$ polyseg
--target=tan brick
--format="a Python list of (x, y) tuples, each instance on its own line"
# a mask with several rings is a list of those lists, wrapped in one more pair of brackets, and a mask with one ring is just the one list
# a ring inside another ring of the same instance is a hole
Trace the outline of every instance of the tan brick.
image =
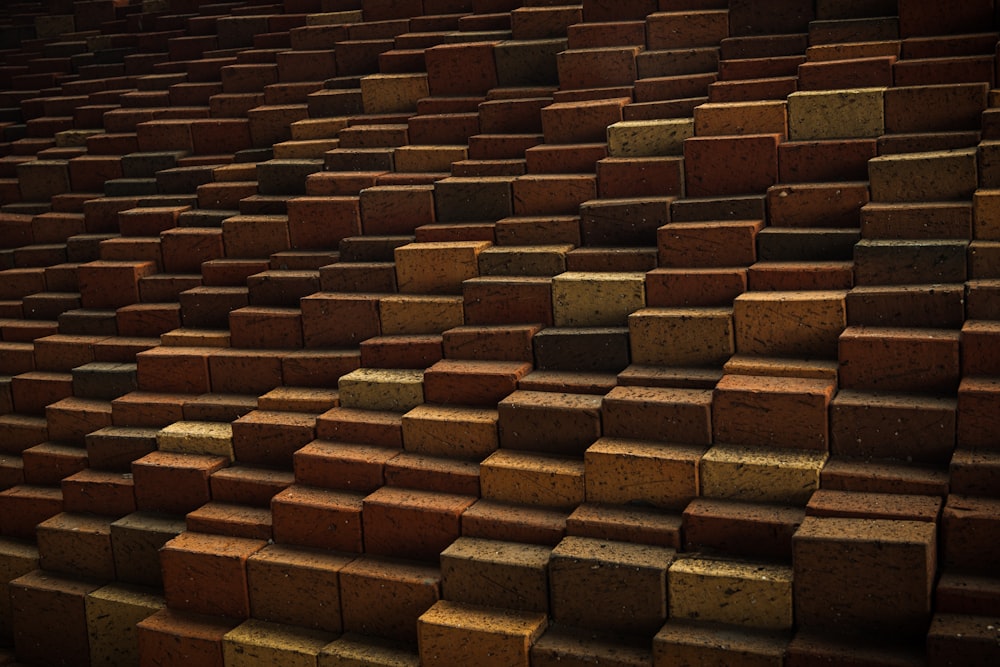
[(341, 377), (338, 385), (342, 406), (348, 408), (359, 408), (373, 410), (388, 410), (405, 412), (424, 402), (423, 383), (423, 371), (403, 369), (381, 369), (361, 368)]
[[(733, 311), (736, 349), (741, 354), (769, 356), (835, 357), (838, 338), (846, 326), (845, 291), (810, 291), (805, 292), (747, 292), (735, 298)], [(802, 326), (802, 322), (808, 322), (810, 326)]]
[(284, 625), (253, 619), (249, 619), (227, 633), (223, 638), (223, 653), (225, 665), (235, 667), (256, 667), (268, 665), (274, 667), (314, 667), (321, 649), (335, 638), (335, 635), (325, 632)]
[(87, 625), (89, 634), (90, 660), (92, 665), (138, 664), (139, 658), (137, 624), (165, 606), (165, 599), (149, 590), (124, 584), (113, 583), (91, 592), (86, 598)]
[(885, 133), (884, 108), (884, 87), (825, 91), (800, 91), (788, 95), (788, 115), (789, 139), (795, 141), (849, 138), (878, 137)]
[(449, 601), (439, 601), (419, 618), (418, 625), (421, 664), (430, 667), (477, 663), (487, 667), (528, 667), (530, 646), (541, 635), (547, 624), (546, 614), (477, 607)]
[(567, 272), (552, 278), (553, 315), (556, 326), (567, 327), (622, 326), (627, 320), (628, 315), (645, 306), (644, 275), (640, 273)]
[(826, 452), (725, 445), (715, 445), (704, 454), (701, 460), (701, 494), (707, 497), (749, 501), (785, 503), (804, 506), (813, 492), (819, 487), (820, 473), (827, 458)]
[(584, 455), (586, 501), (590, 503), (625, 504), (640, 503), (666, 509), (681, 510), (699, 493), (699, 463), (706, 450), (705, 446), (660, 443), (604, 437), (598, 440), (588, 448)]
[(483, 460), (480, 473), (482, 498), (523, 505), (571, 509), (584, 501), (584, 464), (577, 459), (540, 455), (524, 452), (511, 451), (500, 449)]
[(431, 294), (462, 294), (462, 281), (479, 275), (478, 255), (492, 244), (482, 240), (480, 242), (456, 242), (414, 243), (396, 248), (394, 252), (397, 283), (400, 292)]
[(873, 201), (940, 201), (968, 199), (972, 196), (979, 184), (976, 148), (879, 156), (869, 161), (870, 187)]
[(406, 73), (404, 74), (374, 74), (362, 77), (360, 83), (364, 110), (365, 114), (383, 114), (412, 111), (416, 111), (416, 104), (419, 99), (428, 96), (429, 92), (427, 75), (422, 73)]
[(793, 622), (792, 595), (792, 568), (787, 566), (695, 557), (676, 560), (672, 565), (668, 574), (670, 594), (670, 617), (677, 620), (689, 619), (776, 630), (789, 630)]
[(663, 119), (661, 120), (644, 120), (622, 121), (609, 126), (607, 132), (609, 155), (613, 157), (645, 157), (683, 154), (683, 143), (685, 139), (694, 136), (694, 119)]
[(420, 660), (416, 650), (406, 643), (381, 638), (348, 633), (325, 647), (319, 652), (318, 667), (420, 667)]
[(417, 453), (435, 456), (443, 456), (480, 461), (499, 447), (497, 428), (498, 415), (495, 409), (442, 405), (418, 405), (402, 416), (402, 426), (404, 449)]
[(632, 313), (628, 318), (631, 346), (631, 358), (633, 363), (644, 365), (671, 366), (697, 366), (720, 365), (733, 354), (733, 337), (732, 310), (727, 308), (645, 308)]
[(453, 327), (464, 325), (463, 299), (459, 296), (390, 295), (381, 298), (379, 302), (379, 315), (382, 335), (397, 335), (434, 333), (438, 334)]
[(157, 434), (157, 445), (160, 450), (181, 453), (223, 456), (233, 461), (232, 425), (226, 423), (216, 422), (203, 422), (185, 421), (172, 424), (160, 430)]

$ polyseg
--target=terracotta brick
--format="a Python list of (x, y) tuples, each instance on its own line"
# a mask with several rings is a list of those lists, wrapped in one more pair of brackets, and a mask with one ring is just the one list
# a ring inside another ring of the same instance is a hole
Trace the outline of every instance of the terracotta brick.
[(470, 42), (461, 44), (443, 44), (429, 48), (425, 52), (427, 71), (427, 83), (431, 94), (436, 96), (486, 92), (498, 84), (496, 66), (493, 53), (494, 42)]
[(241, 417), (232, 423), (233, 448), (236, 458), (243, 463), (259, 464), (276, 468), (285, 468), (290, 464), (292, 453), (314, 439), (315, 434), (315, 416), (305, 413), (283, 412), (273, 412), (262, 410), (256, 410)]
[(822, 489), (814, 493), (806, 507), (807, 516), (877, 519), (936, 522), (940, 513), (942, 504), (941, 499), (928, 496), (914, 495), (850, 492)]
[(637, 78), (637, 57), (641, 47), (633, 46), (596, 48), (564, 50), (556, 55), (556, 62), (559, 82), (563, 90), (598, 88), (632, 84)]
[[(927, 522), (806, 517), (793, 539), (793, 559), (796, 588), (795, 605), (796, 618), (804, 629), (821, 625), (854, 635), (891, 624), (898, 636), (923, 635), (930, 617), (931, 598), (936, 560), (936, 532), (933, 524)], [(876, 604), (865, 592), (871, 586), (865, 582), (877, 582), (882, 594)], [(832, 586), (842, 591), (835, 602), (823, 593)], [(854, 554), (849, 562), (831, 555), (848, 552)]]
[[(315, 547), (353, 553), (363, 552), (361, 511), (363, 496), (352, 493), (326, 490), (298, 485), (293, 485), (274, 496), (271, 504), (275, 541), (282, 544)], [(317, 525), (327, 527), (322, 533), (315, 530)]]
[(711, 393), (706, 391), (649, 387), (617, 387), (603, 397), (602, 410), (602, 432), (609, 437), (708, 445), (711, 441)]
[[(970, 198), (978, 183), (974, 150), (959, 150), (876, 157), (869, 162), (872, 197), (873, 201), (939, 201)], [(929, 170), (933, 170), (935, 177), (929, 181)]]
[(578, 459), (500, 449), (484, 460), (480, 472), (482, 497), (489, 500), (520, 505), (558, 509), (571, 509), (584, 501), (584, 465)]
[(477, 659), (473, 656), (492, 656), (486, 664), (527, 666), (530, 662), (529, 657), (530, 647), (545, 629), (547, 622), (544, 614), (496, 609), (463, 604), (449, 601), (440, 601), (419, 617), (418, 626), (421, 663), (428, 666), (457, 664)]
[(137, 512), (128, 515), (111, 523), (111, 536), (116, 575), (119, 581), (154, 587), (162, 586), (162, 578), (159, 557), (159, 549), (168, 541), (184, 531), (185, 527), (183, 519), (176, 519), (165, 515)]
[(230, 394), (245, 392), (256, 394), (263, 394), (281, 384), (283, 351), (261, 350), (241, 350), (224, 348), (213, 353), (208, 360), (212, 382), (211, 391), (215, 393)]
[(997, 498), (982, 498), (954, 495), (948, 495), (941, 517), (942, 539), (941, 559), (948, 566), (978, 572), (987, 570), (997, 554), (995, 538), (998, 527), (995, 514), (998, 503)]
[(520, 277), (484, 276), (468, 280), (463, 286), (463, 294), (465, 317), (465, 324), (484, 325), (498, 325), (514, 323), (533, 324), (552, 324), (552, 279), (547, 277)]
[[(117, 426), (109, 426), (89, 433), (85, 439), (88, 460), (93, 468), (124, 473), (129, 472), (131, 461), (155, 450), (157, 430), (152, 428), (140, 428)], [(114, 420), (114, 405), (112, 415)]]
[(745, 557), (767, 557), (788, 560), (791, 555), (792, 536), (806, 514), (801, 508), (779, 505), (738, 502), (712, 498), (695, 498), (683, 511), (684, 543), (685, 551), (706, 548)]
[[(922, 391), (955, 389), (959, 380), (958, 352), (958, 332), (943, 330), (894, 329), (870, 327), (849, 327), (840, 338), (840, 385), (846, 389), (876, 389), (884, 391)], [(920, 360), (919, 369), (913, 365), (916, 359)]]
[(192, 510), (210, 500), (209, 479), (211, 473), (228, 464), (228, 460), (223, 457), (162, 452), (153, 452), (131, 463), (135, 486), (136, 506), (141, 510), (181, 513)]
[(455, 360), (443, 359), (427, 369), (423, 376), (425, 400), (430, 403), (474, 405), (492, 405), (515, 390), (519, 379), (530, 370), (530, 365), (522, 362), (502, 362)]
[(157, 347), (136, 355), (139, 387), (144, 391), (155, 391), (185, 393), (204, 393), (210, 390), (208, 358), (215, 350), (211, 348), (183, 348)]
[[(810, 292), (747, 292), (735, 299), (733, 312), (736, 350), (743, 353), (784, 356), (809, 356), (832, 357), (840, 334), (846, 325), (845, 291), (814, 291)], [(806, 333), (797, 325), (802, 317), (814, 323), (812, 328)]]
[[(685, 166), (685, 180), (687, 195), (693, 197), (755, 192), (765, 189), (776, 182), (778, 177), (777, 148), (780, 139), (779, 135), (767, 134), (749, 134), (736, 137), (694, 137), (684, 143)], [(737, 170), (732, 167), (742, 163), (753, 164), (755, 168), (748, 170)]]
[(517, 215), (575, 214), (580, 203), (596, 198), (596, 177), (582, 174), (580, 175), (528, 175), (517, 178), (513, 183), (513, 212)]
[(435, 604), (440, 598), (440, 570), (436, 566), (364, 555), (345, 565), (340, 571), (340, 589), (344, 628), (346, 632), (376, 636), (412, 644), (417, 639), (418, 617)]
[(64, 477), (86, 468), (87, 462), (85, 450), (78, 447), (68, 446), (55, 443), (43, 443), (29, 448), (21, 452), (22, 464), (22, 470), (25, 482), (39, 486), (58, 485)]
[[(13, 628), (14, 644), (18, 654), (29, 660), (53, 663), (82, 661), (89, 665), (89, 648), (85, 602), (88, 594), (100, 587), (93, 579), (80, 579), (38, 570), (15, 578), (10, 585), (10, 596), (13, 615)], [(53, 643), (45, 628), (61, 627), (61, 641)]]
[[(440, 553), (460, 535), (460, 521), (462, 512), (475, 501), (475, 497), (397, 488), (383, 487), (364, 498), (364, 532), (366, 553), (385, 555), (415, 560), (436, 561)], [(415, 532), (411, 537), (400, 542), (398, 533), (404, 526), (412, 528)]]
[(947, 664), (956, 656), (960, 655), (971, 664), (988, 664), (998, 656), (993, 643), (992, 616), (959, 615), (936, 613), (932, 619), (927, 638), (927, 651), (929, 664)]
[(155, 264), (148, 261), (131, 262), (125, 261), (92, 261), (78, 267), (79, 284), (82, 304), (86, 308), (114, 308), (139, 302), (138, 282), (141, 277), (155, 273)]
[(822, 488), (841, 490), (867, 492), (936, 495), (945, 495), (948, 489), (947, 485), (948, 475), (947, 471), (935, 467), (914, 465), (885, 460), (863, 462), (852, 459), (832, 458), (822, 470)]
[(72, 396), (72, 377), (62, 373), (34, 371), (20, 374), (12, 378), (10, 385), (13, 407), (20, 413), (32, 415), (44, 415), (47, 406), (54, 403)]
[(501, 607), (526, 611), (548, 611), (548, 584), (547, 565), (551, 551), (548, 547), (463, 537), (457, 540), (441, 553), (442, 595), (448, 600), (465, 604)]
[(207, 667), (220, 667), (224, 666), (222, 645), (225, 634), (238, 624), (237, 620), (182, 611), (167, 608), (155, 613), (137, 624), (140, 660), (158, 659), (165, 665), (181, 665), (190, 660), (196, 660)]
[(36, 530), (40, 556), (40, 567), (47, 571), (77, 577), (111, 580), (116, 578), (112, 554), (109, 518), (63, 512), (40, 523)]

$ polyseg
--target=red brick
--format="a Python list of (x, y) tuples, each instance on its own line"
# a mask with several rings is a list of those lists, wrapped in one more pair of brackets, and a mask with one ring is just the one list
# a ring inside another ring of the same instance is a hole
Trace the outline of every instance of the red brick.
[(79, 266), (78, 271), (82, 303), (85, 308), (115, 308), (139, 301), (138, 280), (143, 276), (149, 275), (155, 272), (154, 262), (94, 261)]
[(425, 55), (428, 77), (428, 83), (431, 94), (435, 96), (474, 93), (485, 93), (498, 85), (493, 42), (470, 42), (459, 44), (445, 44), (432, 47), (426, 50)]
[(840, 383), (842, 388), (890, 391), (952, 391), (959, 385), (959, 333), (943, 330), (894, 329), (870, 327), (849, 327), (840, 337)]
[(293, 485), (273, 497), (271, 506), (275, 541), (284, 544), (316, 547), (351, 553), (361, 553), (364, 549), (362, 534), (362, 495), (347, 492), (327, 490), (299, 485)]
[(778, 181), (778, 158), (777, 147), (780, 141), (780, 135), (762, 134), (719, 137), (696, 137), (686, 140), (684, 144), (686, 194), (690, 197), (706, 197), (718, 195), (759, 193)]
[(517, 387), (517, 381), (531, 369), (530, 364), (515, 362), (486, 362), (441, 360), (426, 370), (424, 377), (424, 386), (425, 398), (428, 402), (445, 403), (455, 403), (471, 405), (492, 404), (511, 393)]
[(394, 448), (403, 448), (401, 419), (402, 415), (398, 412), (380, 411), (335, 407), (317, 417), (316, 432), (317, 438), (352, 443), (370, 444)]
[(683, 511), (684, 550), (710, 549), (743, 557), (790, 559), (792, 552), (792, 537), (805, 515), (804, 509), (796, 507), (751, 503), (709, 498), (695, 498)]
[[(99, 587), (99, 583), (92, 579), (80, 579), (40, 570), (36, 570), (12, 580), (10, 587), (10, 599), (13, 622), (12, 633), (17, 654), (27, 660), (49, 664), (80, 664), (90, 664), (86, 604), (87, 595)], [(59, 628), (59, 641), (52, 641), (52, 628)]]
[(132, 477), (124, 473), (90, 469), (85, 469), (64, 478), (61, 485), (65, 511), (70, 512), (95, 514), (116, 517), (120, 517), (136, 511)]
[(34, 486), (21, 484), (0, 492), (0, 530), (6, 536), (34, 541), (38, 524), (62, 511), (62, 494), (58, 488)]
[(262, 410), (255, 410), (232, 422), (234, 451), (237, 460), (243, 463), (258, 464), (274, 468), (289, 468), (293, 453), (314, 439), (315, 435), (315, 416), (303, 413), (283, 412), (273, 412)]
[[(436, 562), (440, 553), (461, 535), (460, 524), (462, 512), (477, 499), (473, 496), (467, 496), (388, 487), (383, 487), (364, 498), (364, 530), (365, 552), (370, 553), (419, 560)], [(400, 531), (410, 531), (408, 535)]]
[(344, 566), (340, 572), (341, 605), (343, 610), (343, 622), (345, 632), (382, 637), (413, 644), (416, 640), (417, 618), (440, 598), (440, 570), (435, 566), (380, 558), (364, 555)]
[(161, 346), (137, 354), (136, 359), (140, 390), (145, 391), (179, 393), (207, 393), (211, 389), (208, 358), (217, 350), (213, 348), (178, 348)]
[(132, 471), (135, 487), (136, 504), (139, 510), (182, 514), (195, 509), (211, 500), (209, 478), (212, 473), (229, 464), (228, 460), (222, 457), (164, 452), (154, 452), (132, 462)]
[(357, 198), (348, 196), (335, 197), (297, 197), (287, 201), (289, 237), (292, 248), (305, 248), (336, 247), (342, 238), (360, 234), (361, 230), (360, 208)]
[(164, 579), (164, 591), (167, 603), (173, 609), (214, 614), (237, 618), (247, 618), (250, 614), (249, 598), (247, 589), (246, 560), (267, 544), (261, 540), (185, 532), (166, 543), (160, 552)]

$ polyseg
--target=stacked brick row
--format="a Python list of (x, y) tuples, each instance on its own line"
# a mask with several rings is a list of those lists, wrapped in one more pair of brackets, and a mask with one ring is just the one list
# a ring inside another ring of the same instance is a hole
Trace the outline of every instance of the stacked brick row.
[(588, 0), (579, 5), (485, 0), (86, 1), (10, 4), (3, 19), (0, 112), (0, 623), (6, 664), (403, 665), (626, 665), (995, 664), (997, 657), (997, 443), (1000, 199), (995, 81), (999, 8), (990, 0), (948, 7), (927, 1)]

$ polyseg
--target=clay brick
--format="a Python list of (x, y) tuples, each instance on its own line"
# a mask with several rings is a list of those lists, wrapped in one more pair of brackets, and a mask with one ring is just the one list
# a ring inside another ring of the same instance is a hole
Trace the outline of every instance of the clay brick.
[(345, 443), (320, 440), (315, 440), (298, 450), (293, 457), (296, 481), (302, 484), (319, 487), (367, 493), (373, 492), (385, 484), (385, 465), (400, 453), (400, 449), (376, 445)]
[(596, 170), (598, 182), (598, 193), (601, 198), (622, 198), (660, 196), (665, 195), (674, 196), (683, 194), (683, 161), (677, 157), (652, 156), (628, 158), (610, 157), (599, 160), (596, 164)]
[(779, 181), (785, 183), (866, 180), (868, 173), (867, 162), (876, 155), (876, 145), (874, 139), (854, 139), (832, 140), (809, 139), (798, 141), (787, 141), (779, 145)]
[(971, 664), (988, 664), (997, 659), (998, 655), (995, 645), (995, 632), (993, 616), (962, 615), (935, 613), (927, 637), (927, 652), (929, 664), (949, 664), (957, 656)]
[(434, 185), (402, 185), (396, 186), (386, 185), (362, 190), (360, 197), (360, 207), (362, 227), (366, 235), (411, 234), (417, 226), (435, 222), (434, 199)]
[(424, 404), (416, 407), (402, 416), (402, 429), (404, 448), (408, 451), (431, 456), (444, 456), (478, 461), (499, 448), (497, 425), (498, 415), (496, 409)]
[(825, 452), (777, 448), (749, 447), (734, 445), (715, 445), (702, 456), (700, 471), (702, 495), (712, 498), (804, 505), (813, 491), (819, 486), (820, 472), (828, 456)]
[(949, 567), (981, 572), (988, 570), (991, 562), (995, 561), (997, 549), (996, 537), (998, 530), (996, 512), (1000, 499), (949, 495), (942, 513), (941, 521), (942, 537), (941, 559)]
[[(549, 567), (551, 610), (553, 621), (590, 629), (626, 633), (642, 633), (654, 631), (662, 625), (667, 616), (666, 599), (667, 571), (676, 556), (674, 550), (643, 545), (609, 542), (579, 537), (565, 537), (552, 552)], [(612, 606), (621, 610), (621, 616), (611, 620), (598, 611)]]
[(602, 410), (603, 433), (609, 437), (704, 445), (711, 443), (711, 393), (703, 390), (697, 390), (645, 387), (617, 387), (603, 397)]
[(112, 523), (110, 528), (116, 575), (119, 581), (153, 587), (162, 587), (162, 579), (159, 556), (159, 549), (167, 542), (185, 530), (184, 519), (176, 519), (165, 515), (137, 512), (128, 515)]
[(563, 455), (579, 455), (601, 435), (601, 397), (581, 394), (527, 391), (517, 390), (504, 398), (497, 403), (500, 445), (506, 449), (524, 450)]
[(530, 364), (515, 361), (503, 362), (443, 359), (427, 369), (423, 376), (425, 400), (430, 403), (474, 405), (490, 406), (515, 390), (518, 382), (530, 369)]
[(694, 136), (695, 127), (693, 119), (675, 118), (654, 120), (626, 120), (614, 123), (607, 128), (607, 137), (609, 156), (617, 158), (629, 157), (682, 156), (684, 141)]
[(884, 88), (862, 88), (827, 91), (805, 91), (793, 93), (788, 97), (789, 138), (793, 141), (822, 140), (840, 138), (851, 139), (877, 137), (884, 133)]
[(711, 103), (700, 105), (694, 109), (694, 123), (695, 133), (699, 136), (724, 136), (765, 133), (775, 133), (785, 137), (787, 133), (787, 117), (786, 102), (779, 100), (762, 100), (758, 101), (725, 103)]
[(412, 644), (417, 638), (417, 618), (440, 599), (440, 571), (436, 566), (364, 555), (345, 565), (340, 572), (340, 588), (345, 632), (376, 636)]
[(26, 483), (42, 486), (53, 485), (58, 485), (63, 478), (87, 467), (86, 451), (78, 447), (64, 445), (53, 443), (43, 443), (29, 448), (21, 452), (23, 477)]
[(820, 489), (814, 493), (806, 507), (807, 516), (920, 521), (935, 523), (940, 513), (942, 504), (941, 499), (929, 496), (896, 494), (865, 493)]
[(757, 503), (749, 503), (711, 498), (696, 498), (683, 510), (684, 550), (696, 550), (703, 548), (744, 557), (789, 559), (791, 555), (792, 536), (806, 514), (802, 509), (795, 507)]
[(294, 476), (291, 472), (246, 466), (235, 465), (218, 470), (210, 476), (210, 487), (213, 500), (223, 502), (262, 508), (269, 507), (271, 498), (294, 482)]
[(181, 665), (192, 659), (208, 667), (220, 667), (224, 665), (222, 644), (224, 635), (238, 624), (238, 620), (174, 610), (168, 608), (155, 613), (137, 624), (140, 661), (148, 659), (158, 659), (165, 665)]
[[(414, 560), (437, 561), (440, 552), (460, 536), (460, 522), (462, 512), (475, 501), (475, 497), (398, 488), (383, 487), (364, 498), (364, 527), (365, 552)], [(413, 529), (410, 537), (401, 539), (401, 531), (404, 527)]]
[(500, 541), (463, 537), (458, 539), (441, 553), (442, 594), (447, 600), (465, 604), (544, 612), (548, 610), (548, 583), (547, 566), (551, 550), (543, 546), (518, 544)]
[(165, 452), (153, 452), (132, 462), (132, 472), (135, 484), (136, 505), (139, 510), (181, 513), (193, 510), (210, 500), (209, 478), (212, 472), (228, 464), (228, 460), (223, 457)]
[(156, 272), (154, 263), (147, 261), (102, 261), (98, 260), (79, 265), (78, 273), (81, 302), (84, 308), (115, 308), (139, 302), (138, 282), (141, 277), (150, 275)]
[(304, 341), (307, 347), (341, 347), (347, 345), (355, 345), (363, 340), (379, 335), (380, 331), (378, 300), (368, 295), (330, 294), (316, 294), (300, 300)]
[(135, 625), (163, 608), (165, 603), (162, 597), (144, 589), (123, 584), (111, 584), (98, 589), (87, 595), (85, 603), (88, 627), (91, 665), (120, 663), (139, 664), (138, 631)]
[(959, 332), (931, 329), (924, 330), (869, 327), (848, 327), (840, 338), (840, 386), (846, 389), (863, 389), (887, 391), (948, 391), (957, 388), (959, 377)]
[(880, 57), (863, 57), (841, 60), (813, 61), (802, 63), (798, 71), (800, 91), (843, 89), (855, 89), (892, 86), (893, 82), (893, 73), (896, 56), (882, 56)]
[(935, 467), (921, 466), (888, 460), (869, 461), (835, 458), (828, 461), (822, 472), (822, 482), (823, 488), (838, 490), (881, 493), (892, 493), (938, 495), (947, 495), (948, 472)]
[(631, 358), (633, 363), (645, 365), (680, 366), (702, 366), (722, 364), (733, 352), (732, 312), (727, 308), (705, 308), (691, 309), (661, 308), (643, 308), (632, 313), (628, 319), (631, 342)]
[(216, 351), (209, 359), (209, 365), (212, 382), (211, 392), (225, 394), (234, 394), (241, 393), (262, 394), (282, 384), (282, 361), (285, 351), (259, 350), (242, 350), (226, 348)]
[(530, 647), (546, 628), (547, 620), (544, 614), (495, 609), (470, 605), (449, 601), (440, 601), (419, 617), (418, 625), (421, 664), (431, 667), (465, 663), (471, 660), (482, 660), (481, 656), (491, 656), (486, 664), (528, 667)]
[(513, 211), (515, 215), (524, 216), (558, 214), (575, 214), (580, 204), (596, 197), (596, 176), (584, 174), (542, 174), (519, 176), (513, 183)]
[(527, 277), (483, 276), (466, 281), (463, 287), (464, 324), (477, 325), (531, 324), (551, 325), (553, 321), (552, 308), (552, 279), (548, 277)]
[[(27, 660), (44, 662), (51, 664), (89, 663), (89, 647), (85, 603), (87, 595), (100, 587), (93, 579), (79, 579), (39, 570), (15, 578), (10, 584), (10, 597), (13, 614), (13, 627), (14, 645), (18, 655)], [(53, 643), (50, 628), (60, 627), (60, 641)]]
[(208, 362), (209, 356), (216, 351), (212, 348), (184, 348), (158, 347), (136, 354), (136, 361), (140, 390), (147, 391), (185, 393), (204, 393), (210, 391), (209, 366)]
[(541, 667), (551, 667), (562, 664), (570, 664), (575, 661), (594, 659), (613, 667), (639, 667), (651, 664), (651, 653), (648, 648), (628, 638), (621, 638), (609, 635), (568, 628), (549, 628), (541, 638), (532, 646), (530, 655), (532, 664)]
[(959, 199), (969, 199), (978, 186), (976, 155), (974, 149), (957, 150), (874, 157), (869, 164), (872, 197), (873, 201), (941, 201)]
[(72, 378), (68, 374), (37, 371), (31, 371), (14, 376), (10, 382), (10, 389), (13, 407), (20, 413), (30, 415), (44, 415), (47, 406), (72, 396)]
[(576, 508), (566, 520), (567, 532), (570, 535), (680, 549), (682, 544), (680, 531), (681, 521), (679, 515), (653, 508), (647, 508), (624, 505), (610, 505), (594, 503), (586, 503)]
[(423, 371), (416, 369), (390, 369), (360, 368), (341, 377), (338, 384), (342, 405), (347, 408), (357, 408), (373, 410), (386, 410), (404, 412), (424, 401), (423, 378)]
[(371, 444), (388, 447), (402, 448), (401, 414), (397, 412), (354, 409), (343, 407), (335, 407), (318, 416), (316, 424), (317, 438), (352, 443)]
[(125, 473), (130, 471), (130, 465), (132, 461), (156, 449), (156, 440), (157, 430), (150, 428), (136, 428), (117, 426), (109, 426), (88, 434), (85, 439), (88, 459), (91, 467), (99, 469)]
[(119, 472), (85, 469), (64, 478), (61, 485), (65, 511), (75, 513), (85, 513), (116, 517), (120, 517), (135, 511), (135, 503), (132, 478), (128, 475)]
[[(739, 136), (711, 137), (693, 137), (684, 142), (686, 194), (690, 197), (704, 197), (717, 195), (738, 194), (759, 192), (776, 183), (778, 176), (777, 146), (782, 136), (773, 134), (747, 134)], [(739, 165), (748, 165), (744, 170)]]
[[(604, 503), (624, 505), (632, 503), (642, 503), (665, 509), (680, 510), (698, 494), (698, 465), (705, 448), (701, 446), (665, 444), (606, 437), (597, 440), (584, 454), (586, 498), (589, 503)], [(628, 478), (629, 484), (623, 485), (622, 480)], [(662, 482), (667, 479), (672, 480), (668, 485)]]
[(600, 88), (631, 85), (638, 77), (637, 57), (641, 50), (639, 46), (617, 46), (603, 48), (569, 49), (559, 52), (556, 56), (557, 73), (561, 89), (566, 90)]
[[(838, 337), (846, 325), (845, 291), (810, 291), (806, 292), (747, 292), (735, 298), (733, 314), (736, 350), (742, 353), (785, 356), (812, 356), (831, 357), (836, 349)], [(814, 324), (808, 331), (803, 331), (799, 324), (805, 318)]]
[(461, 293), (461, 285), (464, 280), (478, 276), (478, 255), (490, 245), (487, 241), (468, 242), (416, 243), (402, 246), (394, 249), (397, 279), (400, 292), (457, 294)]
[(477, 93), (484, 93), (497, 86), (498, 82), (496, 66), (493, 53), (494, 42), (470, 42), (462, 44), (443, 44), (431, 47), (424, 52), (427, 70), (427, 83), (431, 94), (435, 96)]
[(773, 630), (789, 630), (792, 626), (792, 568), (784, 565), (764, 565), (752, 562), (701, 558), (689, 558), (675, 561), (670, 568), (668, 576), (670, 592), (670, 618), (678, 620), (691, 619)]
[[(923, 635), (930, 617), (936, 556), (936, 532), (933, 524), (928, 522), (807, 517), (793, 538), (796, 620), (803, 628), (818, 627), (833, 628), (842, 633), (863, 634), (875, 628), (892, 628), (898, 637)], [(867, 594), (873, 584), (882, 592), (877, 601)], [(840, 590), (836, 599), (829, 598), (825, 591)], [(851, 559), (842, 558), (845, 553), (851, 553)]]
[(957, 438), (960, 445), (979, 448), (992, 448), (995, 443), (995, 407), (1000, 387), (995, 379), (987, 378), (966, 378), (961, 379), (958, 389), (958, 415)]
[(645, 300), (642, 273), (567, 272), (552, 278), (553, 315), (556, 326), (566, 327), (585, 326), (620, 326), (626, 323), (628, 315), (644, 306)]
[(680, 662), (690, 664), (726, 664), (734, 660), (763, 667), (777, 667), (784, 664), (784, 658), (788, 641), (787, 632), (750, 629), (726, 625), (701, 624), (671, 619), (653, 638), (653, 664), (657, 666), (673, 664)]
[(902, 394), (870, 393), (844, 389), (835, 396), (830, 405), (830, 448), (833, 455), (862, 458), (884, 458), (907, 459), (922, 463), (943, 463), (949, 459), (956, 443), (956, 421), (960, 422), (964, 412), (956, 409), (956, 400), (943, 397), (921, 397)]
[(321, 649), (336, 636), (330, 633), (267, 622), (254, 619), (249, 619), (226, 634), (223, 639), (223, 652), (225, 664), (235, 667), (272, 663), (292, 666), (303, 665), (315, 665)]
[[(361, 511), (363, 496), (352, 493), (326, 490), (298, 485), (293, 485), (273, 497), (271, 505), (275, 541), (283, 544), (315, 547), (353, 553), (363, 552)], [(325, 527), (323, 531), (316, 531), (317, 526)]]
[(221, 456), (233, 460), (233, 429), (230, 424), (209, 422), (181, 421), (170, 425), (160, 430), (156, 436), (158, 450), (181, 453)]
[(89, 577), (99, 579), (112, 580), (116, 577), (112, 555), (110, 528), (111, 520), (105, 517), (62, 512), (40, 523), (36, 529), (40, 558), (39, 565), (46, 571), (84, 578)]
[(987, 105), (987, 83), (944, 85), (887, 88), (885, 95), (886, 131), (894, 133), (973, 130), (979, 128), (982, 113)]
[(535, 507), (570, 509), (584, 502), (584, 466), (581, 461), (565, 457), (545, 456), (538, 454), (500, 449), (492, 454), (482, 462), (480, 473), (482, 498), (491, 500)]
[(419, 657), (409, 644), (381, 638), (348, 633), (323, 648), (319, 655), (318, 667), (333, 667), (338, 664), (348, 664), (353, 661), (363, 664), (367, 662), (374, 665), (397, 665), (401, 667), (419, 667), (420, 663)]

